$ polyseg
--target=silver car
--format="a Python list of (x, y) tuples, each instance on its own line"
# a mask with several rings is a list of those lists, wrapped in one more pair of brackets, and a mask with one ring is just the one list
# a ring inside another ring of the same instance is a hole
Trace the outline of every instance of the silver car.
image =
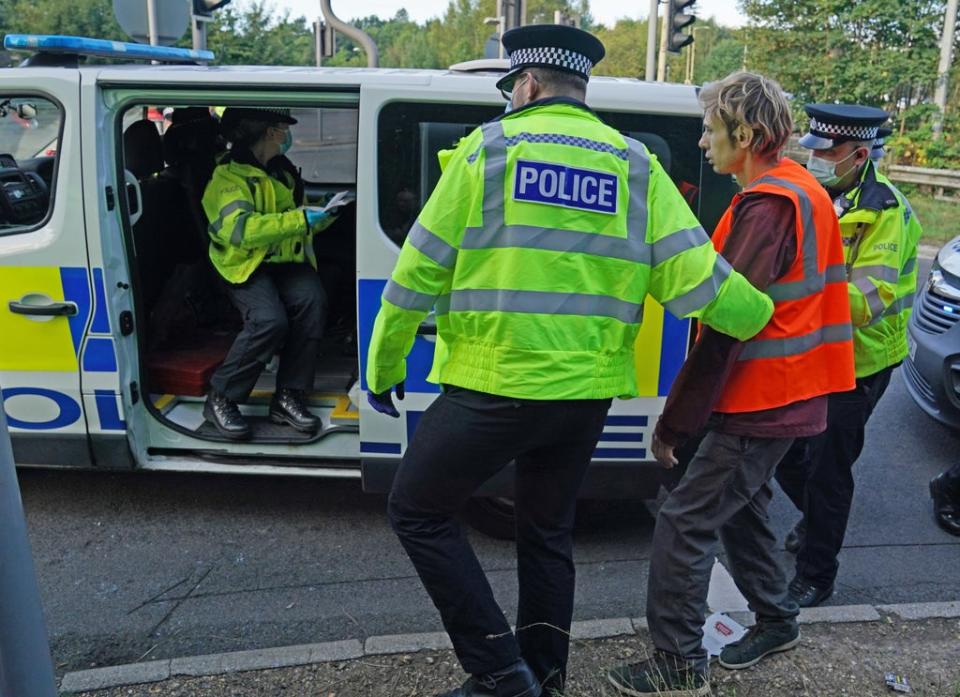
[(909, 354), (904, 363), (904, 373), (908, 390), (915, 401), (926, 413), (946, 425), (960, 429), (960, 235), (946, 244), (939, 252), (925, 283), (919, 291), (908, 329)]

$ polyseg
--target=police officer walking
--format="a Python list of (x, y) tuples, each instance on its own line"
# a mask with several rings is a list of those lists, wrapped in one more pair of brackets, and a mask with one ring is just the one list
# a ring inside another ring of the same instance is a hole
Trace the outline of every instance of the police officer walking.
[[(375, 409), (397, 417), (391, 393), (402, 395), (406, 357), (420, 323), (435, 306), (438, 337), (432, 377), (444, 387), (441, 395), (422, 416), (397, 473), (388, 503), (389, 519), (441, 615), (468, 680), (445, 697), (531, 697), (563, 691), (575, 584), (571, 540), (576, 495), (599, 438), (612, 397), (637, 395), (633, 349), (648, 291), (676, 316), (695, 316), (721, 331), (746, 339), (763, 328), (773, 304), (719, 257), (675, 186), (644, 146), (602, 123), (584, 103), (588, 75), (605, 51), (592, 35), (568, 26), (542, 25), (516, 28), (502, 37), (512, 68), (498, 83), (512, 111), (478, 128), (441, 159), (446, 162), (440, 181), (410, 232), (384, 294), (368, 357), (368, 398)], [(513, 460), (515, 464), (519, 602), (516, 635), (498, 606), (479, 562), (455, 518), (474, 491)]]
[(272, 421), (312, 434), (320, 424), (304, 403), (304, 392), (311, 390), (326, 316), (327, 298), (317, 274), (312, 242), (313, 234), (331, 225), (334, 216), (315, 208), (304, 208), (303, 182), (285, 155), (292, 142), (290, 126), (297, 123), (286, 108), (229, 108), (222, 114), (221, 129), (233, 147), (214, 172), (201, 201), (209, 220), (210, 260), (226, 283), (228, 294), (243, 318), (243, 326), (221, 366), (214, 372), (202, 414), (226, 438), (240, 440), (249, 438), (252, 430), (237, 405), (246, 400), (265, 366), (277, 351), (281, 351), (277, 387), (268, 412)]
[(812, 104), (804, 107), (811, 118), (809, 131), (799, 142), (811, 150), (807, 168), (832, 196), (842, 235), (854, 338), (856, 389), (829, 395), (827, 431), (817, 436), (798, 440), (778, 467), (777, 479), (786, 494), (803, 515), (784, 545), (797, 554), (795, 575), (790, 584), (790, 593), (802, 608), (818, 605), (832, 594), (839, 567), (838, 556), (843, 543), (854, 491), (853, 465), (862, 451), (866, 423), (889, 383), (892, 371), (907, 354), (907, 326), (917, 286), (917, 247), (922, 229), (906, 198), (878, 170), (870, 156), (888, 115), (880, 109), (862, 105)]

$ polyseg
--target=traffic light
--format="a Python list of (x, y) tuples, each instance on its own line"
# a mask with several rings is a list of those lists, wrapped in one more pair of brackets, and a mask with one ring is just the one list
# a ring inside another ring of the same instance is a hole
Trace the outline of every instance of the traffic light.
[(667, 0), (667, 11), (668, 31), (667, 50), (678, 54), (682, 48), (693, 42), (692, 35), (683, 33), (683, 29), (693, 23), (697, 19), (691, 14), (684, 13), (697, 0)]
[(211, 16), (212, 12), (230, 3), (232, 0), (193, 0), (193, 13), (196, 15), (207, 16)]

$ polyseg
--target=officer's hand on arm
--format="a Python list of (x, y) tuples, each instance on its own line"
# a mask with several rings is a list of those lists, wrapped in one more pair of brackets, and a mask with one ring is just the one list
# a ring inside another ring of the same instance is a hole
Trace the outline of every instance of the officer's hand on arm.
[(368, 392), (368, 403), (378, 412), (395, 418), (399, 418), (399, 413), (393, 401), (392, 397), (391, 390), (395, 388), (398, 401), (403, 399), (405, 395), (404, 382), (400, 383), (382, 393), (376, 394), (372, 392)]

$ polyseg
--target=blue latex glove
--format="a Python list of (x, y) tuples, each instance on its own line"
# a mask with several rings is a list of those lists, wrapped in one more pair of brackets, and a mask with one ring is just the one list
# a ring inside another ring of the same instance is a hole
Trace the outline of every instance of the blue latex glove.
[(318, 209), (310, 208), (304, 208), (304, 213), (308, 228), (312, 231), (332, 216), (329, 212)]
[(368, 403), (378, 412), (395, 418), (399, 418), (399, 413), (393, 401), (392, 397), (391, 390), (395, 389), (398, 400), (403, 400), (405, 395), (404, 386), (404, 382), (402, 382), (380, 394), (375, 394), (368, 391)]

